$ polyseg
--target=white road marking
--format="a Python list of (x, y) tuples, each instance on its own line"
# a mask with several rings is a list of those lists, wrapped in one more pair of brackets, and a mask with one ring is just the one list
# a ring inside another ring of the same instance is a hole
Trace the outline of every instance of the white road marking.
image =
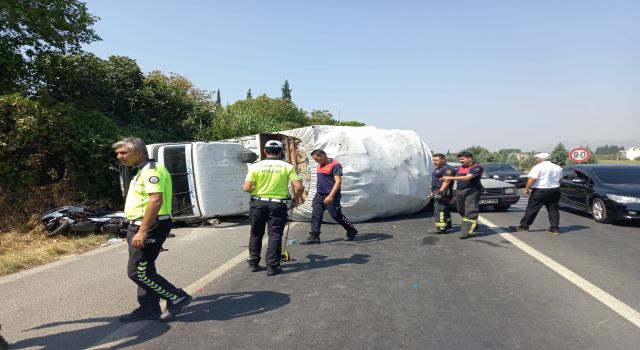
[[(90, 349), (94, 350), (101, 349), (106, 349), (115, 347), (128, 341), (144, 328), (158, 321), (141, 321), (139, 322), (125, 324), (98, 341)], [(211, 283), (228, 271), (245, 260), (247, 256), (247, 251), (244, 251), (221, 265), (183, 289), (185, 291), (192, 296), (201, 290), (202, 288)], [(267, 246), (268, 240), (264, 238), (262, 246), (263, 250)], [(161, 302), (161, 307), (164, 307), (164, 302)], [(197, 300), (196, 296), (193, 297)]]
[[(525, 243), (510, 233), (502, 232), (497, 232), (500, 236), (506, 239), (523, 251), (536, 259), (554, 271), (562, 276), (587, 293), (592, 296), (617, 313), (632, 323), (640, 329), (640, 313), (626, 304), (565, 267), (544, 254)], [(478, 218), (479, 221), (493, 229), (500, 228), (485, 218)]]

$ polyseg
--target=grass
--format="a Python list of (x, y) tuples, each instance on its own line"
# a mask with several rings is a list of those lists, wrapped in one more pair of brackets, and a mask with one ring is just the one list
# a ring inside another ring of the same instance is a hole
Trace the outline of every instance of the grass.
[(22, 233), (15, 231), (7, 232), (0, 234), (0, 276), (9, 274), (58, 260), (67, 256), (78, 254), (94, 249), (112, 236), (99, 234), (93, 234), (77, 236), (69, 236), (47, 237), (41, 231), (37, 229), (27, 233)]
[(74, 188), (66, 183), (60, 183), (49, 186), (7, 190), (0, 189), (0, 276), (16, 272), (58, 260), (66, 256), (82, 253), (95, 248), (113, 236), (105, 234), (100, 235), (90, 234), (48, 237), (43, 234), (38, 218), (41, 213), (48, 209), (55, 208), (67, 205), (81, 204), (83, 199), (74, 197)]

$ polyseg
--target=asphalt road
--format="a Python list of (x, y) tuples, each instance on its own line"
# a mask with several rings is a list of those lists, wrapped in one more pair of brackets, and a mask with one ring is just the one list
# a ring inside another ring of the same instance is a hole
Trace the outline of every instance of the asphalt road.
[[(116, 317), (135, 308), (135, 286), (125, 277), (126, 247), (123, 243), (37, 269), (0, 278), (0, 320), (3, 334), (16, 348), (73, 349), (99, 348), (170, 349), (640, 349), (640, 325), (631, 322), (640, 305), (640, 225), (599, 225), (585, 215), (563, 211), (561, 215), (561, 236), (543, 232), (549, 223), (543, 210), (529, 233), (504, 234), (506, 227), (516, 225), (522, 214), (523, 201), (507, 213), (483, 212), (481, 232), (470, 240), (458, 240), (458, 231), (448, 235), (425, 235), (434, 223), (428, 210), (408, 216), (359, 224), (360, 233), (354, 242), (341, 241), (344, 233), (337, 225), (323, 225), (323, 244), (316, 246), (293, 245), (288, 248), (294, 260), (283, 264), (284, 274), (272, 277), (247, 271), (244, 261), (248, 232), (245, 218), (234, 218), (216, 227), (181, 228), (173, 231), (178, 236), (168, 240), (158, 262), (158, 270), (177, 285), (190, 287), (197, 299), (172, 322), (144, 322), (122, 325)], [(521, 242), (579, 276), (629, 308), (626, 314), (595, 298), (591, 290), (580, 287), (521, 249)], [(308, 230), (306, 222), (292, 225), (293, 239), (302, 240)], [(454, 212), (454, 230), (460, 220)]]

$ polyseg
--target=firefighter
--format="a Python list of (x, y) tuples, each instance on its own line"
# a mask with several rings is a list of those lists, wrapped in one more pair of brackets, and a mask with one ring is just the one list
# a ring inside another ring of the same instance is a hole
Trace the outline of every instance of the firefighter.
[[(171, 213), (172, 183), (170, 175), (165, 167), (148, 158), (147, 148), (140, 138), (128, 137), (112, 145), (118, 159), (123, 165), (135, 167), (138, 171), (130, 183), (125, 203), (124, 213), (129, 221), (127, 239), (129, 246), (129, 254), (127, 270), (129, 278), (138, 285), (137, 298), (140, 306), (129, 314), (123, 315), (118, 319), (122, 322), (159, 319), (168, 320), (175, 316), (194, 299), (183, 290), (176, 287), (156, 272), (155, 262), (172, 227)], [(166, 300), (168, 306), (161, 314), (160, 305), (160, 299)]]
[[(282, 156), (284, 148), (282, 142), (275, 140), (268, 140), (264, 148), (266, 159), (250, 165), (243, 187), (243, 191), (251, 193), (250, 212), (250, 221), (251, 227), (249, 245), (249, 256), (247, 260), (250, 272), (257, 272), (261, 270), (259, 263), (261, 258), (262, 239), (265, 233), (265, 227), (268, 223), (268, 245), (265, 259), (266, 263), (266, 274), (271, 277), (282, 272), (280, 267), (283, 232), (288, 220), (287, 213), (289, 203), (295, 206), (304, 203), (302, 195), (304, 188), (302, 182), (293, 165), (282, 160)], [(289, 182), (293, 185), (294, 192), (292, 204), (289, 193)]]
[(433, 162), (436, 168), (432, 174), (431, 196), (434, 200), (434, 211), (435, 231), (431, 231), (430, 233), (446, 233), (447, 229), (451, 228), (451, 216), (449, 206), (453, 198), (453, 182), (440, 180), (444, 176), (455, 176), (455, 169), (446, 163), (445, 155), (438, 153), (433, 155)]
[(462, 235), (459, 239), (466, 239), (472, 236), (477, 226), (480, 196), (482, 191), (481, 178), (484, 169), (479, 163), (475, 162), (471, 153), (466, 151), (458, 154), (457, 157), (462, 165), (458, 170), (456, 176), (444, 176), (440, 179), (444, 181), (456, 181), (456, 198), (457, 212), (461, 215), (462, 219), (461, 229)]
[(312, 158), (318, 163), (317, 174), (317, 186), (316, 193), (313, 199), (312, 208), (311, 231), (307, 240), (299, 244), (321, 244), (320, 235), (321, 225), (325, 210), (329, 212), (332, 218), (346, 230), (345, 241), (352, 241), (359, 232), (354, 226), (342, 213), (340, 199), (341, 201), (342, 167), (337, 160), (329, 158), (324, 150), (316, 149), (311, 152)]

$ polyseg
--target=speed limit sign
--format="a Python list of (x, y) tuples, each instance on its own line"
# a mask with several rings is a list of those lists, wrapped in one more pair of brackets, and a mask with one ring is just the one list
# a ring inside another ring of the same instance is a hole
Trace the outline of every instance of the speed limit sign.
[(589, 160), (591, 156), (591, 151), (585, 148), (575, 148), (570, 151), (569, 152), (569, 158), (573, 161), (577, 163), (580, 163), (585, 162)]

